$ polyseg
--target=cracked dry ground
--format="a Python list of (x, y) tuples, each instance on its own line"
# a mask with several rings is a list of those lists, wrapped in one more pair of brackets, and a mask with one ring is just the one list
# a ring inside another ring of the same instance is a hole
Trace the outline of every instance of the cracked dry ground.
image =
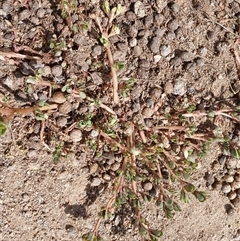
[[(66, 100), (61, 90), (62, 86), (75, 85), (92, 98), (97, 98), (104, 104), (115, 111), (119, 117), (136, 120), (141, 117), (148, 127), (158, 121), (157, 108), (161, 96), (166, 96), (164, 105), (166, 109), (180, 103), (186, 106), (193, 104), (200, 110), (210, 108), (214, 103), (223, 101), (239, 105), (239, 79), (234, 51), (240, 25), (240, 3), (236, 0), (154, 0), (123, 0), (117, 1), (127, 8), (125, 12), (117, 17), (115, 23), (120, 27), (120, 34), (111, 38), (112, 49), (114, 59), (125, 63), (124, 69), (119, 72), (121, 98), (119, 107), (113, 104), (108, 65), (105, 50), (99, 40), (99, 30), (89, 15), (100, 10), (102, 2), (98, 0), (76, 0), (78, 11), (71, 12), (71, 22), (81, 29), (77, 32), (72, 32), (61, 14), (58, 1), (52, 0), (0, 0), (0, 97), (2, 102), (14, 107), (26, 107), (33, 106), (41, 100), (59, 104), (59, 108), (49, 111), (43, 134), (41, 121), (31, 114), (17, 115), (10, 121), (8, 130), (0, 140), (0, 240), (8, 241), (45, 240), (81, 240), (81, 236), (94, 227), (100, 207), (104, 206), (110, 194), (109, 186), (116, 171), (120, 167), (121, 158), (106, 149), (101, 157), (94, 156), (86, 150), (85, 138), (95, 139), (97, 134), (93, 129), (72, 127), (75, 122), (79, 122), (83, 116), (96, 113), (96, 106), (91, 105), (86, 99), (78, 98)], [(176, 214), (172, 220), (167, 220), (153, 204), (143, 208), (146, 218), (153, 226), (164, 231), (163, 241), (240, 241), (238, 192), (231, 190), (232, 186), (227, 184), (234, 180), (238, 180), (240, 165), (237, 160), (229, 157), (214, 145), (207, 156), (200, 160), (200, 164), (193, 178), (197, 186), (208, 193), (208, 199), (203, 203), (198, 203), (193, 197), (189, 205), (182, 205), (182, 212)], [(105, 240), (140, 240), (136, 231), (130, 223), (131, 217), (127, 210), (123, 210), (101, 225), (101, 234)], [(232, 132), (231, 137), (234, 142), (240, 143), (240, 134), (239, 127), (226, 122)], [(61, 158), (57, 163), (53, 161), (54, 150), (63, 143), (65, 148)], [(40, 85), (33, 85), (33, 75), (37, 71), (45, 82)], [(129, 79), (134, 79), (134, 85), (128, 90), (123, 88)], [(49, 83), (57, 85), (50, 97), (49, 93)], [(99, 111), (97, 118), (105, 118), (105, 111)], [(53, 59), (47, 59), (48, 53), (56, 55)], [(106, 18), (102, 17), (102, 25), (106, 24)], [(86, 23), (90, 27), (88, 31), (83, 27)], [(235, 204), (231, 195), (237, 195)], [(19, 53), (30, 58), (23, 59)], [(115, 1), (109, 1), (112, 6)]]

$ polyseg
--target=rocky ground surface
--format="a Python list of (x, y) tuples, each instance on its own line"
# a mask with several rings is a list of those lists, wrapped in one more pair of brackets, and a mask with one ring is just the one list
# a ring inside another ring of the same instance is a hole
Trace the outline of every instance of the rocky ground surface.
[[(105, 49), (100, 42), (99, 29), (90, 15), (99, 11), (102, 26), (106, 26), (107, 20), (100, 9), (103, 2), (96, 0), (69, 0), (68, 11), (56, 0), (1, 0), (0, 5), (0, 102), (16, 108), (27, 108), (45, 100), (51, 105), (58, 104), (56, 108), (34, 115), (30, 112), (20, 113), (10, 118), (7, 131), (0, 141), (0, 239), (5, 241), (16, 240), (81, 240), (81, 236), (94, 227), (100, 207), (104, 206), (111, 193), (109, 188), (122, 162), (122, 156), (113, 152), (106, 147), (100, 157), (96, 155), (97, 131), (91, 128), (92, 121), (104, 123), (108, 120), (105, 109), (92, 104), (93, 100), (97, 99), (116, 113), (119, 119), (126, 121), (143, 119), (145, 124), (149, 128), (159, 122), (160, 107), (166, 111), (176, 105), (190, 106), (194, 105), (199, 110), (211, 109), (217, 103), (227, 103), (234, 106), (240, 103), (240, 88), (238, 55), (240, 48), (236, 41), (239, 37), (240, 21), (240, 3), (236, 0), (217, 0), (191, 1), (175, 0), (169, 1), (161, 0), (149, 1), (123, 0), (119, 1), (125, 8), (125, 12), (117, 17), (115, 23), (120, 27), (120, 34), (110, 38), (114, 60), (124, 62), (124, 68), (118, 72), (119, 76), (120, 105), (113, 104), (108, 62)], [(192, 197), (190, 204), (182, 204), (182, 211), (169, 220), (152, 203), (144, 208), (145, 216), (154, 228), (158, 228), (164, 231), (164, 240), (232, 241), (240, 241), (239, 213), (240, 195), (240, 160), (231, 157), (213, 144), (206, 158), (201, 159), (193, 177), (194, 184), (208, 193), (207, 201), (200, 203)], [(101, 225), (100, 232), (104, 240), (140, 240), (137, 232), (131, 224), (131, 214), (126, 210), (122, 210)], [(231, 141), (240, 145), (240, 127), (227, 119), (222, 120), (228, 130)], [(89, 152), (87, 147), (92, 148), (93, 152)], [(68, 13), (71, 18), (64, 18)], [(114, 1), (110, 1), (110, 5), (114, 5)]]

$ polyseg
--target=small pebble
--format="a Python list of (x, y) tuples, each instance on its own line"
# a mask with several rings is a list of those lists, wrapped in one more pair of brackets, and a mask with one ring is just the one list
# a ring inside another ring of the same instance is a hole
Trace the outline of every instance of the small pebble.
[(78, 142), (82, 140), (82, 132), (80, 130), (76, 129), (72, 130), (70, 133), (70, 137), (73, 142)]
[(167, 82), (164, 87), (164, 90), (165, 94), (171, 94), (173, 91), (173, 84), (171, 82)]
[(180, 57), (178, 56), (175, 57), (170, 60), (170, 64), (175, 66), (176, 67), (180, 66), (182, 63), (182, 61)]
[(127, 34), (131, 37), (133, 38), (137, 37), (138, 31), (134, 26), (130, 26), (127, 30)]
[(230, 184), (224, 183), (226, 184), (223, 184), (221, 189), (224, 194), (227, 194), (231, 192), (231, 188)]
[(184, 51), (183, 51), (180, 56), (183, 61), (188, 62), (192, 60), (192, 54), (190, 52)]
[(110, 175), (109, 175), (105, 173), (103, 176), (103, 179), (106, 181), (110, 181), (111, 179)]
[(54, 93), (52, 98), (53, 102), (58, 103), (56, 104), (61, 104), (65, 102), (66, 100), (66, 99), (63, 93), (59, 91), (58, 91)]
[(223, 179), (225, 179), (223, 180), (229, 183), (232, 183), (234, 181), (234, 177), (230, 175), (225, 175)]
[(124, 43), (118, 43), (117, 46), (117, 48), (121, 51), (125, 53), (127, 53), (128, 49), (128, 45)]
[(52, 74), (50, 66), (46, 66), (46, 65), (43, 67), (43, 71), (42, 76), (46, 77), (47, 76), (48, 76)]
[(117, 215), (114, 221), (114, 225), (117, 226), (118, 226), (121, 220), (120, 216), (118, 215)]
[(98, 164), (96, 163), (94, 163), (90, 168), (90, 174), (93, 174), (97, 172), (98, 168)]
[(230, 158), (229, 160), (228, 158), (228, 161), (226, 163), (227, 168), (230, 169), (235, 169), (237, 165), (237, 160), (235, 159)]
[(197, 58), (196, 60), (196, 64), (199, 68), (200, 67), (204, 66), (205, 62), (206, 61), (202, 58)]
[(147, 107), (143, 109), (142, 114), (143, 118), (149, 118), (153, 115), (154, 111), (152, 108), (147, 108)]
[(207, 48), (203, 47), (200, 47), (198, 50), (198, 54), (202, 56), (206, 56), (208, 51)]
[(150, 62), (148, 60), (144, 59), (143, 59), (139, 61), (139, 66), (140, 68), (149, 69), (150, 67)]
[(236, 192), (232, 191), (229, 193), (228, 192), (227, 198), (228, 196), (229, 200), (232, 200), (236, 198), (237, 194)]
[(231, 203), (235, 206), (233, 207), (239, 208), (240, 206), (240, 198), (238, 195), (235, 199), (231, 200)]
[(96, 138), (99, 134), (99, 132), (100, 131), (96, 130), (93, 129), (90, 134), (90, 135), (92, 138)]
[(159, 88), (153, 88), (152, 90), (151, 88), (150, 94), (151, 98), (155, 99), (156, 100), (160, 98), (162, 94), (162, 90)]
[(153, 107), (154, 105), (154, 100), (151, 98), (147, 98), (145, 102), (147, 107)]
[(67, 114), (71, 112), (72, 110), (72, 106), (70, 102), (68, 101), (65, 102), (61, 105), (59, 107), (59, 112), (63, 114)]
[(161, 57), (161, 55), (154, 55), (154, 58), (153, 56), (154, 63), (158, 63), (160, 61)]
[(129, 43), (130, 48), (131, 47), (135, 47), (137, 44), (137, 39), (135, 38), (130, 38)]
[(101, 179), (97, 177), (94, 177), (92, 180), (91, 184), (89, 184), (93, 187), (99, 186), (101, 183)]
[(38, 8), (37, 15), (38, 18), (43, 18), (44, 17), (46, 12), (45, 9), (41, 8), (39, 10)]
[(159, 53), (160, 44), (161, 42), (160, 37), (156, 36), (158, 37), (154, 37), (150, 43), (150, 50), (154, 53)]
[(179, 12), (180, 7), (179, 6), (177, 3), (173, 3), (170, 5), (170, 9), (175, 13)]
[(231, 183), (232, 190), (240, 189), (240, 182), (235, 180)]
[(66, 126), (68, 121), (66, 117), (60, 116), (62, 117), (58, 117), (57, 120), (57, 126), (62, 127)]
[(174, 40), (176, 37), (175, 33), (170, 31), (169, 30), (166, 34), (166, 39), (170, 41)]
[(141, 47), (137, 45), (137, 46), (134, 47), (133, 52), (136, 57), (139, 57), (142, 53), (143, 51)]
[(171, 46), (167, 45), (166, 47), (165, 45), (160, 47), (160, 52), (163, 57), (164, 57), (168, 56), (171, 52)]
[(137, 1), (136, 3), (135, 1), (134, 8), (134, 12), (139, 18), (143, 18), (146, 14), (145, 11), (145, 7), (143, 3), (141, 2), (143, 1)]
[(143, 185), (143, 189), (146, 191), (150, 191), (151, 190), (153, 186), (151, 182), (147, 181), (148, 182), (144, 182)]
[(98, 56), (101, 55), (102, 51), (102, 47), (100, 45), (96, 45), (95, 47), (94, 45), (93, 51), (94, 55)]
[(172, 92), (174, 95), (178, 95), (180, 96), (184, 95), (186, 91), (185, 88), (185, 83), (181, 80), (176, 80), (174, 83), (174, 87)]
[(171, 20), (170, 20), (167, 25), (167, 26), (170, 30), (175, 31), (178, 27), (179, 25), (177, 20), (175, 19)]
[(31, 12), (27, 9), (24, 9), (24, 10), (20, 12), (19, 17), (20, 20), (24, 20), (29, 18), (31, 16)]
[(115, 163), (111, 166), (111, 170), (115, 171), (114, 172), (118, 170), (120, 167), (120, 163), (117, 162)]
[(52, 74), (56, 77), (61, 76), (63, 72), (63, 69), (61, 65), (56, 65), (52, 67)]

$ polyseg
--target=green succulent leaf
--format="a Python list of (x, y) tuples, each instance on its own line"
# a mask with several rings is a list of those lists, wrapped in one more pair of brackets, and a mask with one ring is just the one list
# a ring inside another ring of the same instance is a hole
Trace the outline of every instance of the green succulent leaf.
[(7, 129), (7, 126), (4, 122), (2, 117), (0, 117), (0, 136), (4, 135)]
[(108, 37), (103, 34), (102, 35), (100, 39), (100, 41), (105, 47), (109, 45), (109, 42)]
[(106, 14), (108, 17), (110, 14), (110, 10), (111, 12), (109, 2), (108, 1), (104, 1), (103, 6), (102, 5), (103, 10)]
[(181, 211), (181, 207), (175, 202), (174, 201), (173, 206), (174, 211)]
[(189, 192), (193, 193), (196, 189), (196, 188), (193, 184), (189, 183), (183, 188), (188, 192)]
[(147, 234), (147, 229), (142, 225), (140, 225), (139, 229), (139, 233), (142, 237), (143, 236)]
[(189, 203), (189, 197), (188, 196), (184, 190), (182, 190), (180, 194), (180, 200), (184, 201), (185, 203)]
[(153, 237), (160, 238), (163, 234), (163, 232), (159, 230), (150, 229), (149, 231), (150, 235), (151, 236), (155, 236)]
[(232, 157), (234, 157), (238, 159), (240, 159), (240, 150), (238, 149), (234, 149), (236, 148), (230, 150), (230, 152)]
[(207, 196), (208, 195), (204, 192), (200, 191), (196, 191), (192, 194), (201, 202), (204, 202), (206, 200)]

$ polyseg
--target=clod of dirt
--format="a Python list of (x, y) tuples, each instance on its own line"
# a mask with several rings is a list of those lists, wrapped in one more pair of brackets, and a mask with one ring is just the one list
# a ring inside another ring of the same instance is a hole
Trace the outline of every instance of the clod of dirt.
[(19, 15), (19, 19), (22, 20), (24, 20), (30, 18), (31, 14), (31, 13), (28, 9), (24, 9)]
[(175, 31), (178, 27), (179, 25), (177, 20), (175, 19), (171, 20), (170, 20), (167, 25), (167, 26), (170, 30)]
[(57, 120), (57, 126), (62, 127), (66, 126), (68, 121), (67, 118), (68, 117), (66, 117), (60, 116), (62, 117), (58, 117)]
[(137, 37), (138, 33), (138, 30), (135, 28), (137, 27), (131, 26), (127, 29), (127, 34), (130, 35), (128, 36), (133, 38)]
[(94, 84), (99, 85), (101, 85), (103, 82), (103, 80), (101, 76), (101, 73), (97, 72), (95, 72), (91, 74), (92, 79), (94, 83)]
[(52, 99), (52, 101), (58, 104), (63, 104), (66, 100), (64, 93), (60, 92), (62, 91), (58, 91), (54, 93)]
[(94, 45), (93, 51), (93, 55), (94, 55), (98, 56), (102, 54), (102, 46), (98, 45), (96, 45), (95, 47)]
[(187, 62), (191, 61), (193, 56), (192, 53), (185, 51), (183, 51), (180, 55), (180, 56), (182, 60), (182, 61)]
[(237, 160), (235, 159), (229, 159), (226, 163), (227, 168), (230, 169), (235, 169), (237, 166)]
[(52, 72), (51, 73), (51, 69), (50, 66), (45, 65), (43, 68), (43, 71), (42, 76), (47, 77), (45, 76), (50, 76)]
[(67, 114), (71, 112), (72, 110), (72, 106), (70, 102), (68, 101), (65, 102), (61, 105), (59, 107), (59, 112), (63, 114)]
[(153, 115), (154, 111), (152, 108), (149, 108), (147, 107), (143, 109), (142, 114), (143, 118), (149, 118)]
[(171, 82), (167, 82), (164, 87), (164, 90), (165, 94), (172, 94), (172, 93), (174, 89), (173, 84)]
[(120, 168), (120, 163), (117, 162), (115, 163), (111, 166), (111, 170), (115, 172), (116, 171)]
[(98, 164), (96, 163), (94, 163), (90, 168), (90, 174), (93, 174), (97, 172), (98, 168)]
[(70, 137), (73, 142), (78, 142), (82, 140), (82, 132), (80, 130), (76, 129), (72, 130), (70, 133)]
[(139, 57), (142, 53), (143, 51), (141, 47), (137, 45), (138, 46), (135, 46), (133, 50), (133, 54), (137, 57)]
[(162, 89), (158, 88), (154, 88), (150, 90), (150, 94), (151, 98), (154, 98), (152, 99), (157, 100), (161, 97), (162, 93)]
[(160, 47), (161, 41), (160, 37), (156, 36), (158, 37), (154, 37), (150, 43), (150, 50), (154, 53), (159, 53), (159, 49)]
[(52, 74), (56, 77), (58, 77), (62, 75), (63, 71), (63, 69), (61, 65), (54, 65), (52, 68)]

